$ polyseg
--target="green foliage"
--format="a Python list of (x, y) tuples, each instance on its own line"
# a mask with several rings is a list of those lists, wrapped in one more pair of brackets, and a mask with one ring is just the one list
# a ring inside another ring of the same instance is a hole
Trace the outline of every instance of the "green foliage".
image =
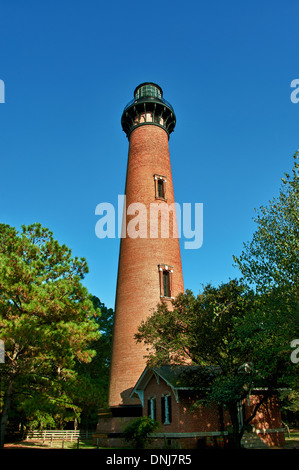
[(32, 415), (31, 418), (30, 423), (28, 427), (29, 430), (38, 430), (36, 429), (42, 430), (53, 429), (57, 428), (53, 415), (39, 410), (35, 410)]
[(299, 390), (286, 390), (281, 393), (281, 409), (283, 422), (296, 429), (299, 428)]
[[(203, 387), (201, 403), (216, 402), (227, 407), (230, 412), (236, 440), (240, 439), (243, 430), (238, 429), (237, 411), (237, 402), (246, 397), (253, 385), (262, 387), (264, 393), (260, 403), (273, 393), (280, 387), (288, 387), (298, 391), (298, 366), (293, 364), (290, 359), (290, 342), (299, 336), (298, 321), (299, 291), (298, 287), (299, 277), (299, 173), (298, 152), (294, 157), (294, 167), (291, 175), (285, 175), (279, 197), (270, 202), (269, 206), (261, 207), (255, 220), (258, 226), (251, 242), (244, 245), (244, 250), (239, 258), (234, 258), (244, 277), (239, 281), (233, 280), (216, 288), (209, 285), (205, 286), (202, 293), (196, 297), (189, 291), (180, 295), (173, 301), (172, 310), (164, 303), (158, 306), (156, 311), (147, 321), (142, 323), (135, 339), (146, 344), (148, 353), (147, 360), (149, 365), (182, 364), (187, 360), (194, 364), (203, 366), (196, 375), (192, 369), (194, 385)], [(256, 406), (253, 415), (258, 411)], [(247, 424), (253, 416), (247, 419)]]
[(144, 416), (136, 419), (129, 423), (124, 430), (124, 440), (127, 442), (132, 442), (135, 448), (142, 449), (145, 447), (146, 443), (151, 441), (150, 434), (159, 428), (159, 423), (148, 416)]
[(254, 234), (251, 243), (244, 243), (244, 250), (239, 257), (234, 256), (234, 259), (242, 274), (245, 281), (255, 286), (257, 290), (263, 293), (277, 287), (283, 288), (289, 290), (298, 290), (299, 258), (299, 161), (298, 151), (294, 156), (294, 165), (292, 171), (292, 175), (285, 174), (285, 178), (282, 178), (282, 186), (278, 198), (274, 198), (270, 201), (268, 206), (263, 206), (258, 209), (256, 218), (254, 219), (257, 225), (257, 229)]
[(258, 407), (257, 405), (241, 427), (238, 420), (238, 403), (248, 397), (253, 386), (261, 388), (259, 406), (274, 393), (279, 385), (290, 383), (290, 379), (295, 377), (295, 370), (290, 361), (290, 356), (280, 344), (280, 331), (276, 329), (276, 337), (271, 316), (267, 312), (262, 316), (262, 299), (237, 281), (233, 280), (216, 288), (208, 284), (196, 298), (190, 290), (178, 296), (172, 303), (172, 310), (164, 304), (159, 305), (156, 312), (141, 324), (136, 337), (137, 341), (146, 343), (148, 350), (147, 361), (150, 366), (169, 364), (194, 364), (202, 367), (186, 369), (186, 374), (190, 374), (188, 382), (200, 391), (201, 396), (198, 405), (217, 404), (228, 409), (233, 426), (235, 446), (239, 446), (242, 435), (246, 426), (256, 414)]
[(220, 367), (223, 372), (236, 373), (241, 365), (251, 359), (250, 353), (243, 350), (236, 335), (235, 324), (238, 318), (241, 322), (251, 307), (250, 301), (253, 293), (247, 291), (244, 286), (233, 280), (217, 288), (207, 285), (197, 297), (188, 289), (185, 294), (180, 294), (173, 302), (173, 307), (170, 311), (165, 303), (159, 305), (156, 312), (147, 321), (142, 323), (136, 335), (137, 342), (143, 341), (148, 347), (148, 354), (147, 358), (150, 365), (175, 363), (183, 364), (188, 360), (197, 365)]
[(149, 365), (176, 364), (185, 364), (187, 359), (193, 364), (202, 366), (196, 374), (192, 369), (194, 385), (204, 384), (208, 391), (205, 399), (222, 403), (226, 403), (246, 395), (246, 383), (253, 378), (253, 372), (250, 367), (245, 375), (240, 372), (245, 364), (252, 364), (254, 352), (254, 344), (245, 343), (239, 332), (239, 328), (244, 325), (246, 316), (252, 311), (254, 297), (252, 292), (248, 290), (235, 279), (216, 288), (209, 285), (205, 286), (201, 294), (196, 297), (191, 291), (187, 290), (185, 294), (180, 294), (173, 302), (172, 309), (168, 309), (166, 304), (159, 305), (156, 312), (145, 322), (140, 325), (136, 338), (140, 342), (144, 342), (148, 348), (147, 360)]
[(81, 407), (80, 419), (80, 423), (83, 428), (95, 428), (98, 418), (98, 412), (99, 408), (104, 409), (108, 408), (108, 395), (109, 373), (111, 356), (112, 338), (112, 332), (114, 317), (114, 313), (112, 309), (108, 309), (97, 297), (93, 296), (92, 300), (94, 307), (100, 314), (95, 319), (101, 335), (91, 346), (96, 353), (89, 364), (78, 364), (76, 368), (78, 374), (76, 386), (74, 402)]
[(72, 367), (75, 359), (84, 362), (89, 362), (94, 353), (86, 347), (87, 342), (94, 340), (98, 337), (97, 325), (92, 319), (95, 313), (90, 295), (80, 281), (88, 271), (85, 259), (71, 258), (71, 251), (64, 245), (60, 246), (53, 238), (52, 233), (38, 224), (23, 228), (23, 232), (21, 236), (12, 227), (0, 225), (0, 315), (1, 337), (4, 341), (8, 364), (30, 361), (30, 369), (42, 362), (43, 367), (53, 368), (53, 363), (50, 359), (51, 355), (57, 359), (55, 367), (60, 370), (60, 374), (67, 373), (68, 369)]
[[(256, 366), (265, 370), (268, 381), (285, 382), (292, 388), (298, 389), (298, 379), (295, 375), (297, 365), (286, 363), (284, 359), (290, 355), (290, 344), (292, 340), (299, 337), (299, 211), (299, 156), (297, 151), (293, 157), (294, 163), (291, 175), (285, 174), (278, 197), (271, 200), (267, 206), (262, 206), (257, 212), (256, 222), (257, 228), (250, 243), (245, 243), (243, 251), (239, 257), (233, 257), (243, 276), (243, 281), (253, 286), (259, 295), (259, 307), (251, 316), (251, 322), (247, 321), (244, 327), (244, 337), (252, 338), (252, 333), (259, 346), (260, 355), (255, 358)], [(262, 363), (268, 365), (263, 367)]]
[(12, 401), (17, 396), (29, 397), (46, 396), (50, 403), (67, 403), (71, 406), (71, 389), (77, 377), (76, 364), (89, 364), (96, 352), (90, 347), (100, 336), (95, 318), (100, 315), (100, 311), (94, 307), (91, 296), (81, 282), (88, 271), (86, 260), (82, 258), (72, 257), (70, 249), (55, 240), (51, 231), (37, 223), (27, 227), (23, 226), (21, 235), (11, 226), (0, 224), (0, 325), (1, 337), (5, 345), (5, 364), (1, 365), (3, 381), (2, 386), (5, 391), (2, 420), (2, 439)]

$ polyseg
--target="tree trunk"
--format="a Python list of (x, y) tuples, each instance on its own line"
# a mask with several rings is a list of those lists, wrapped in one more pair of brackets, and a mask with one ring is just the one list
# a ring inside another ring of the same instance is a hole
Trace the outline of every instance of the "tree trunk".
[(5, 392), (3, 409), (0, 428), (0, 449), (4, 448), (4, 443), (6, 427), (8, 419), (11, 406), (11, 401), (13, 394), (13, 388), (14, 382), (10, 381), (7, 388), (6, 392)]
[(270, 389), (266, 392), (264, 392), (263, 396), (255, 406), (250, 416), (249, 415), (245, 421), (245, 425), (249, 424), (253, 419), (256, 415), (262, 405), (267, 402), (267, 401), (273, 394), (272, 390)]
[(233, 447), (237, 449), (241, 449), (241, 443), (242, 433), (240, 432), (239, 425), (237, 403), (233, 402), (235, 403), (231, 403), (228, 407), (232, 424), (232, 429), (233, 429), (232, 433)]

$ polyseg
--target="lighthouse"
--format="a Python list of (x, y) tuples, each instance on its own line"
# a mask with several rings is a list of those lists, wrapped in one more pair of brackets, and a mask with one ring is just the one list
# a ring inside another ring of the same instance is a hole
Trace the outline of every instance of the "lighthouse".
[[(120, 246), (115, 308), (115, 315), (109, 389), (109, 412), (100, 413), (94, 441), (106, 447), (118, 447), (123, 445), (123, 433), (126, 426), (138, 416), (148, 416), (158, 421), (160, 426), (155, 436), (155, 445), (161, 449), (165, 444), (187, 449), (207, 445), (216, 438), (216, 445), (225, 445), (230, 421), (229, 414), (216, 403), (208, 407), (202, 405), (195, 409), (194, 404), (206, 383), (198, 383), (198, 389), (188, 377), (198, 366), (187, 361), (184, 365), (172, 367), (168, 364), (153, 368), (147, 366), (145, 357), (147, 353), (144, 344), (136, 342), (134, 337), (142, 321), (146, 320), (157, 309), (157, 305), (164, 301), (171, 311), (172, 300), (184, 290), (178, 231), (178, 226), (169, 151), (169, 138), (176, 125), (176, 117), (172, 106), (164, 99), (161, 87), (150, 81), (136, 87), (133, 98), (124, 109), (121, 120), (122, 127), (127, 136), (129, 143), (122, 230)], [(253, 421), (255, 428), (266, 430), (265, 440), (283, 446), (284, 438), (278, 402), (271, 397), (267, 403), (268, 412)], [(254, 407), (262, 388), (257, 388), (240, 405), (240, 420)], [(270, 424), (267, 416), (271, 416)]]
[(130, 394), (145, 365), (145, 347), (141, 344), (137, 344), (134, 337), (142, 321), (147, 319), (161, 301), (170, 303), (175, 296), (184, 290), (182, 268), (175, 207), (175, 202), (169, 150), (169, 138), (175, 127), (176, 117), (172, 106), (164, 99), (161, 87), (151, 82), (145, 82), (136, 87), (133, 98), (124, 109), (121, 119), (122, 129), (126, 133), (129, 143), (125, 193), (123, 229), (120, 248), (115, 307), (115, 317), (109, 389), (109, 405), (114, 415), (139, 416), (140, 402), (135, 398), (130, 398)]

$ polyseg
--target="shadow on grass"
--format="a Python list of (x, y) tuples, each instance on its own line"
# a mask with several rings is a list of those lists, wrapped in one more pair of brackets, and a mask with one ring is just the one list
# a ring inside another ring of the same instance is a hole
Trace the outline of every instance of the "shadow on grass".
[(79, 447), (78, 445), (78, 441), (69, 441), (55, 440), (51, 441), (47, 440), (45, 442), (41, 441), (25, 440), (27, 441), (18, 441), (11, 443), (4, 444), (4, 448), (11, 449), (23, 448), (34, 449), (78, 449), (76, 448), (83, 449), (96, 449), (97, 447), (90, 441), (79, 441)]

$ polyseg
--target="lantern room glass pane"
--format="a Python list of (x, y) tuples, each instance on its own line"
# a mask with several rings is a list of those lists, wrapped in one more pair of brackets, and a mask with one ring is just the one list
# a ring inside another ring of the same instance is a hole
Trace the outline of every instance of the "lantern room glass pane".
[(144, 85), (137, 90), (136, 95), (136, 99), (138, 99), (142, 97), (152, 97), (161, 99), (162, 97), (161, 93), (159, 89), (153, 85)]

